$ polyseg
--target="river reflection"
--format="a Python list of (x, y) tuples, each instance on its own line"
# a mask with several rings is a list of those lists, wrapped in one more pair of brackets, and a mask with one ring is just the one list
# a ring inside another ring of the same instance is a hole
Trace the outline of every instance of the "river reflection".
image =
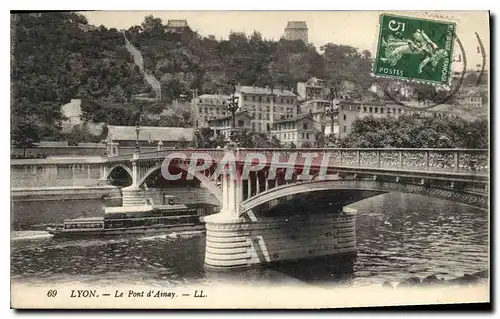
[[(446, 279), (488, 269), (488, 214), (484, 211), (450, 202), (431, 199), (420, 196), (391, 193), (373, 197), (351, 205), (360, 211), (356, 222), (358, 249), (357, 255), (275, 265), (266, 269), (251, 269), (223, 273), (208, 271), (203, 268), (205, 241), (204, 234), (193, 234), (187, 238), (172, 238), (168, 236), (146, 237), (123, 237), (99, 240), (95, 239), (84, 240), (48, 239), (12, 242), (11, 259), (12, 279), (31, 283), (62, 282), (77, 282), (98, 283), (103, 285), (124, 282), (142, 283), (155, 286), (197, 284), (207, 284), (227, 280), (232, 282), (241, 281), (248, 284), (305, 282), (315, 284), (339, 284), (360, 285), (379, 284), (386, 280), (394, 282), (410, 276), (424, 277), (433, 273)], [(27, 203), (13, 212), (27, 225), (26, 220), (32, 220), (33, 224), (39, 223), (36, 217), (28, 218)], [(83, 207), (89, 207), (89, 203), (73, 201), (72, 213)], [(40, 206), (47, 205), (52, 211), (56, 204), (36, 202), (37, 209), (47, 209)]]

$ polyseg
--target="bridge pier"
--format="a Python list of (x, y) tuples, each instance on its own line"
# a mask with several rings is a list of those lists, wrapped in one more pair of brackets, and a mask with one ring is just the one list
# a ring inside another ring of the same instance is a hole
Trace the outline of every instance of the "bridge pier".
[(315, 214), (302, 216), (298, 215), (282, 217), (264, 217), (257, 220), (253, 218), (236, 218), (221, 214), (211, 215), (206, 218), (206, 242), (205, 267), (214, 270), (220, 270), (270, 264), (276, 262), (297, 260), (355, 253), (357, 249), (356, 242), (355, 219), (357, 211), (351, 208), (344, 207), (343, 211), (319, 215)]
[(143, 192), (142, 194), (142, 189), (134, 185), (130, 185), (132, 186), (122, 188), (122, 206), (143, 206), (145, 203), (145, 198)]

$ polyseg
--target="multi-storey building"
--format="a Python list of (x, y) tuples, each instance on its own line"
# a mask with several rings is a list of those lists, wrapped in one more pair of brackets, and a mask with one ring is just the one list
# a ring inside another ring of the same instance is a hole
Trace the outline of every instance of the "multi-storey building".
[(314, 126), (314, 120), (310, 114), (302, 114), (291, 118), (285, 119), (274, 122), (272, 127), (271, 134), (279, 140), (284, 146), (289, 146), (293, 143), (298, 147), (306, 146), (307, 143), (310, 146), (315, 146), (316, 142), (316, 135), (318, 132)]
[(328, 94), (328, 90), (326, 85), (326, 81), (314, 77), (304, 82), (297, 82), (297, 93), (299, 97), (302, 101), (315, 100), (322, 99), (326, 99)]
[(166, 27), (167, 31), (172, 32), (181, 31), (189, 27), (188, 26), (187, 20), (182, 19), (178, 20), (173, 19), (169, 19)]
[(224, 101), (231, 97), (227, 95), (213, 94), (203, 94), (192, 99), (191, 103), (192, 107), (192, 113), (194, 120), (195, 127), (208, 127), (208, 121), (214, 119), (228, 115), (227, 107), (224, 105)]
[(345, 138), (351, 130), (353, 124), (356, 119), (371, 116), (378, 118), (399, 116), (406, 115), (416, 115), (430, 117), (446, 117), (456, 115), (451, 111), (447, 105), (442, 105), (426, 110), (419, 110), (394, 103), (380, 102), (371, 102), (363, 103), (356, 101), (341, 100), (339, 103), (338, 126), (339, 126), (338, 135), (341, 138)]
[(307, 25), (305, 21), (288, 21), (284, 34), (285, 39), (290, 40), (301, 40), (305, 43), (307, 44), (308, 42), (308, 29)]
[(297, 97), (292, 91), (281, 89), (273, 89), (273, 91), (268, 87), (265, 88), (252, 86), (238, 86), (235, 94), (238, 98), (238, 102), (239, 110), (243, 111), (247, 111), (250, 116), (252, 116), (251, 125), (251, 129), (256, 132), (270, 132), (272, 123), (275, 121), (294, 117), (297, 113)]
[[(226, 139), (230, 137), (232, 125), (232, 114), (227, 116), (223, 116), (218, 118), (210, 119), (208, 122), (209, 127), (217, 134), (222, 134)], [(249, 130), (251, 127), (251, 122), (252, 118), (247, 111), (235, 112), (235, 129), (245, 129)]]
[(329, 135), (331, 130), (331, 118), (327, 116), (326, 111), (331, 105), (331, 101), (322, 99), (312, 100), (312, 99), (302, 103), (299, 108), (300, 114), (309, 114), (313, 118), (314, 122), (314, 126), (316, 130), (324, 132), (327, 135)]

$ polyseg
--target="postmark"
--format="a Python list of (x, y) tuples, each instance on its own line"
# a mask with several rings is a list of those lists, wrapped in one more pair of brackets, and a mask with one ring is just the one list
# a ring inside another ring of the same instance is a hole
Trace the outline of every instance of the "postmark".
[(449, 85), (452, 74), (451, 69), (455, 37), (456, 24), (453, 22), (433, 20), (388, 14), (381, 14), (379, 18), (379, 29), (377, 49), (372, 71), (375, 77), (402, 79), (421, 83)]

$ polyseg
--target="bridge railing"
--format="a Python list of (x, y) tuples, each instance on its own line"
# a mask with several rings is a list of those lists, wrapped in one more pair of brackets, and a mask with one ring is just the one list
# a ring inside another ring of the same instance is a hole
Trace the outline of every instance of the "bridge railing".
[[(273, 156), (278, 156), (282, 161), (287, 161), (291, 154), (296, 154), (299, 159), (303, 153), (313, 153), (317, 156), (313, 163), (320, 163), (324, 156), (328, 154), (328, 167), (349, 168), (378, 169), (413, 171), (446, 172), (481, 174), (487, 174), (489, 170), (489, 151), (485, 149), (453, 149), (431, 148), (421, 149), (403, 148), (278, 148), (241, 148), (236, 149), (239, 159), (243, 159), (247, 153), (256, 153), (265, 154), (269, 164)], [(225, 149), (168, 149), (168, 150), (140, 153), (138, 160), (151, 159), (161, 160), (173, 152), (183, 153), (187, 155), (194, 153), (205, 153), (215, 160), (223, 157)], [(111, 162), (131, 160), (132, 155), (107, 158)]]

